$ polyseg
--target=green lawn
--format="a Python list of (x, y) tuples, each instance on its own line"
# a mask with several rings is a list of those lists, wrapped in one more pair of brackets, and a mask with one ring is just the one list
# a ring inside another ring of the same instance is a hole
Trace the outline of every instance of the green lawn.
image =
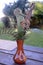
[(27, 40), (25, 40), (25, 43), (29, 45), (38, 46), (39, 47), (43, 47), (43, 31), (40, 30), (39, 32), (32, 31), (30, 36), (29, 36)]
[(0, 37), (0, 39), (11, 40), (15, 39), (12, 37), (14, 36), (12, 36), (8, 34), (1, 34)]
[(0, 20), (0, 28), (4, 27), (3, 21), (2, 23)]

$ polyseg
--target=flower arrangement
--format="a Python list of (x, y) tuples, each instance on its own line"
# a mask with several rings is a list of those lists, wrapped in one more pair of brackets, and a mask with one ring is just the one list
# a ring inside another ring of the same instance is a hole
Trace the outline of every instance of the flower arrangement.
[(15, 39), (18, 40), (20, 39), (23, 40), (26, 38), (26, 33), (28, 30), (30, 25), (30, 21), (25, 17), (27, 16), (23, 14), (21, 9), (17, 8), (14, 10), (14, 15), (16, 16), (17, 22), (17, 30), (15, 35)]
[[(23, 43), (25, 38), (26, 38), (26, 34), (28, 30), (30, 25), (30, 22), (28, 18), (28, 16), (30, 16), (29, 18), (31, 17), (31, 13), (32, 13), (32, 7), (31, 10), (26, 12), (26, 14), (25, 15), (22, 13), (22, 10), (20, 8), (17, 8), (14, 10), (14, 14), (16, 16), (16, 19), (17, 19), (17, 27), (16, 28), (17, 28), (17, 31), (15, 35), (15, 37), (17, 42), (17, 50), (13, 58), (15, 62), (21, 64), (26, 62), (26, 56), (25, 56), (24, 49), (23, 49)], [(30, 15), (29, 14), (30, 13)], [(30, 13), (31, 12), (31, 13)]]

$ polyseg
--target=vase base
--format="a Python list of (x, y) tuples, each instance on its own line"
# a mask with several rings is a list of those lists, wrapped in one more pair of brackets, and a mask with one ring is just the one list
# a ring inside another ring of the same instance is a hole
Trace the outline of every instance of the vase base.
[(17, 62), (15, 61), (16, 64), (25, 64), (27, 62)]
[(18, 64), (25, 64), (27, 58), (25, 56), (25, 59), (21, 60), (18, 58), (15, 59), (15, 57), (13, 57), (14, 62)]

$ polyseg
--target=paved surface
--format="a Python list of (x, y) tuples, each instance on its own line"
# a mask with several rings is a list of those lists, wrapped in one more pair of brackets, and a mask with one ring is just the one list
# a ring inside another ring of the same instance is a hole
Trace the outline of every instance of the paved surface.
[(12, 50), (17, 47), (16, 41), (14, 41), (4, 40), (0, 39), (0, 49), (11, 50)]

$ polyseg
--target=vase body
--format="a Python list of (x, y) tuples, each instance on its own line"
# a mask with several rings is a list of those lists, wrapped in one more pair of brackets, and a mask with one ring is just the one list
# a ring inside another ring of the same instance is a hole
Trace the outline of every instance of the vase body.
[(26, 62), (26, 57), (24, 53), (23, 46), (24, 40), (17, 40), (17, 50), (13, 58), (14, 62), (19, 63), (17, 64), (22, 64)]

